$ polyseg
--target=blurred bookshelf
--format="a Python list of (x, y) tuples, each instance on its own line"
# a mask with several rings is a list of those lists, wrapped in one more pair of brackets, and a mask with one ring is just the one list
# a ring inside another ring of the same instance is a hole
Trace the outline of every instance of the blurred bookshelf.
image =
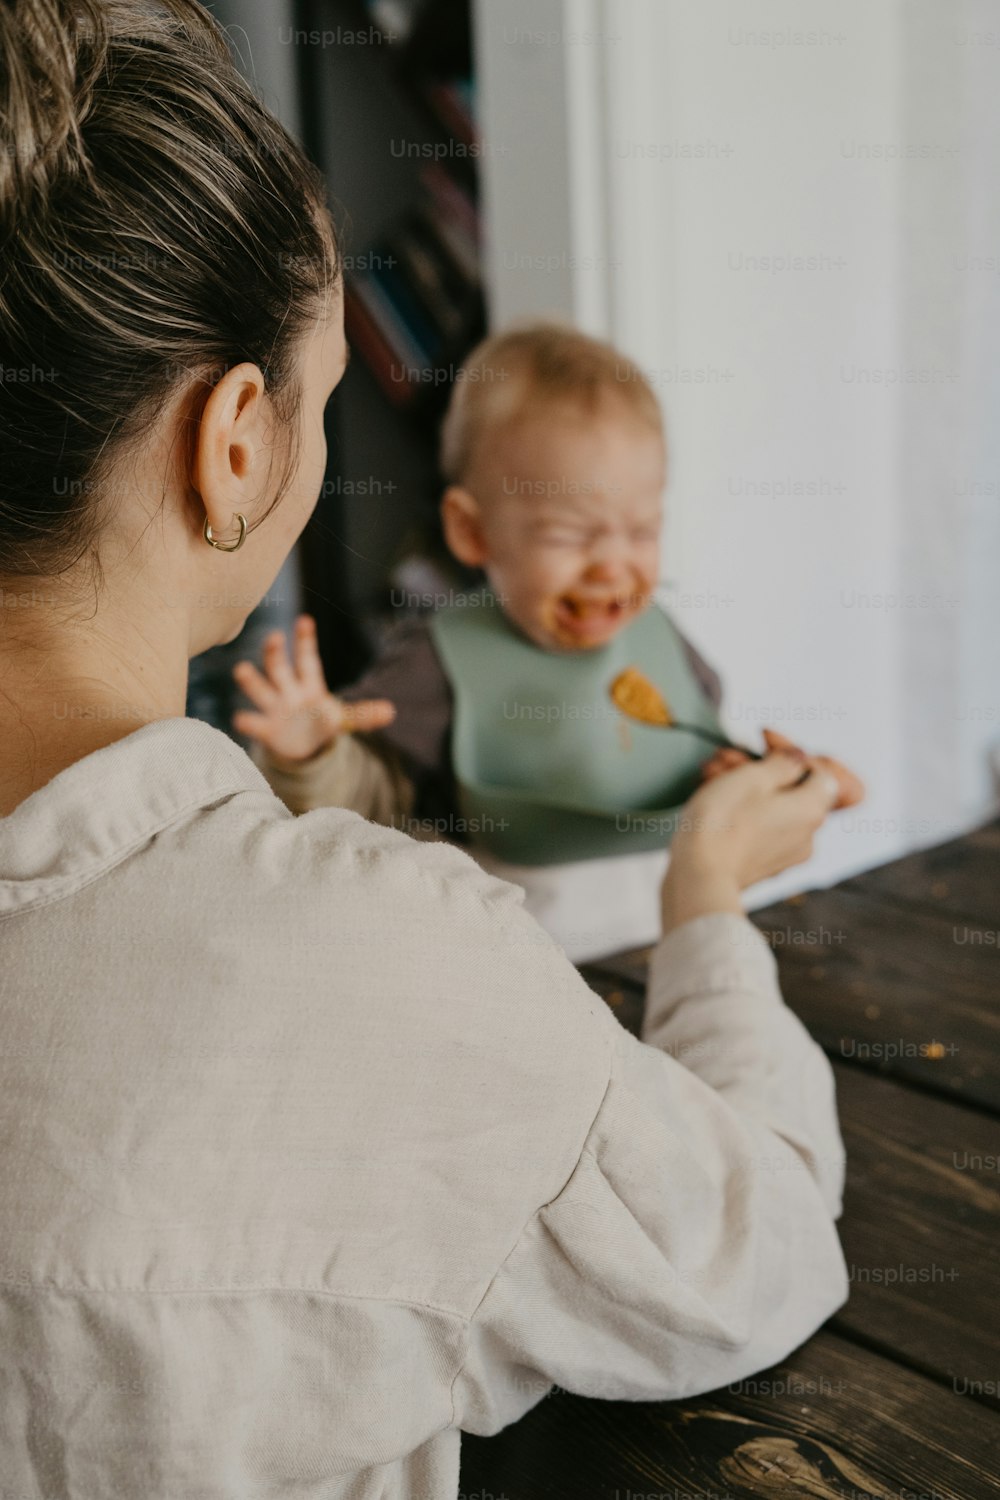
[(305, 147), (327, 177), (345, 263), (345, 324), (353, 359), (328, 412), (328, 470), (319, 501), (300, 548), (304, 607), (316, 616), (327, 677), (334, 688), (353, 680), (370, 661), (394, 613), (398, 580), (416, 576), (468, 582), (444, 551), (437, 515), (441, 484), (437, 463), (438, 430), (456, 368), (485, 329), (478, 169), (480, 154), (472, 58), (470, 0), (297, 0), (295, 25), (305, 39), (296, 48)]

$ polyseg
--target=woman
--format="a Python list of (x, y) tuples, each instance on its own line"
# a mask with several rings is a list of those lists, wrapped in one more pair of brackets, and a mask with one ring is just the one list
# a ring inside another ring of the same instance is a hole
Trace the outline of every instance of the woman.
[(847, 1283), (835, 1232), (842, 1168), (830, 1068), (779, 998), (771, 952), (741, 914), (740, 888), (805, 856), (835, 792), (783, 755), (733, 773), (695, 797), (663, 890), (664, 938), (654, 955), (643, 1043), (627, 1035), (505, 886), (451, 847), (420, 845), (341, 810), (290, 816), (241, 749), (212, 727), (183, 717), (188, 657), (233, 636), (272, 580), (311, 512), (323, 472), (322, 408), (346, 364), (336, 252), (317, 177), (233, 70), (220, 35), (194, 0), (3, 0), (0, 4), (0, 218), (5, 377), (0, 395), (0, 1026), (0, 1448), (7, 1491), (69, 1500), (444, 1497), (457, 1491), (460, 1430), (492, 1433), (534, 1405), (552, 1383), (595, 1396), (658, 1400), (708, 1389), (781, 1359), (842, 1303)]

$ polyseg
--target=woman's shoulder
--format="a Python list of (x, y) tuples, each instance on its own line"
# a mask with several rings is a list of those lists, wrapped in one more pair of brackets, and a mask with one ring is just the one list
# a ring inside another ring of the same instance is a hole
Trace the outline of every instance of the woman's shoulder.
[(406, 832), (369, 821), (353, 810), (325, 806), (293, 817), (275, 797), (276, 808), (263, 801), (256, 809), (232, 810), (243, 825), (239, 838), (246, 851), (247, 868), (269, 885), (277, 878), (296, 886), (305, 902), (314, 896), (325, 901), (335, 892), (343, 896), (378, 887), (385, 897), (390, 893), (417, 903), (432, 901), (439, 911), (457, 904), (470, 915), (478, 909), (499, 919), (523, 905), (524, 890), (484, 871), (465, 851), (448, 842), (410, 837)]
[(321, 808), (294, 817), (267, 788), (214, 809), (226, 828), (209, 816), (202, 831), (204, 848), (224, 857), (225, 882), (244, 913), (255, 909), (259, 924), (327, 950), (331, 958), (364, 950), (372, 967), (406, 976), (407, 982), (434, 971), (440, 1005), (498, 1000), (509, 1019), (520, 1012), (555, 1039), (567, 1024), (583, 1046), (586, 1015), (598, 1018), (594, 1040), (603, 1051), (606, 1010), (554, 940), (525, 909), (523, 887), (485, 871), (468, 853), (450, 843), (413, 839), (401, 831), (375, 824), (347, 809)]
[(523, 1160), (522, 1178), (494, 1191), (526, 1217), (562, 1185), (575, 1163), (607, 1087), (620, 1028), (602, 1000), (592, 991), (558, 945), (526, 912), (522, 889), (483, 871), (469, 855), (451, 845), (421, 842), (341, 809), (321, 809), (295, 817), (253, 795), (216, 811), (230, 821), (225, 837), (214, 841), (235, 863), (226, 898), (214, 900), (213, 925), (247, 933), (254, 948), (252, 995), (248, 994), (240, 1025), (249, 1031), (270, 1026), (274, 994), (280, 994), (284, 1026), (311, 1037), (311, 1052), (334, 1057), (350, 1051), (388, 1097), (416, 1097), (415, 1114), (460, 1139), (481, 1136), (481, 1167), (489, 1177), (500, 1171), (499, 1161)]

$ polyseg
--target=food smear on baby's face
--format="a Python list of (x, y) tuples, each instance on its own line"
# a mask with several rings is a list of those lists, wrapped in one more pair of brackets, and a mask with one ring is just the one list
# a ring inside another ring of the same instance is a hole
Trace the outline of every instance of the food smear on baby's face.
[(669, 706), (662, 693), (638, 668), (631, 666), (618, 675), (611, 684), (610, 693), (612, 700), (622, 713), (628, 717), (648, 725), (667, 727), (673, 722)]
[(593, 413), (551, 403), (493, 438), (489, 450), (478, 459), (474, 490), (480, 507), (486, 555), (484, 566), (492, 589), (509, 620), (542, 649), (562, 652), (600, 649), (650, 606), (659, 573), (665, 457), (662, 433), (638, 418), (618, 397), (606, 395)]

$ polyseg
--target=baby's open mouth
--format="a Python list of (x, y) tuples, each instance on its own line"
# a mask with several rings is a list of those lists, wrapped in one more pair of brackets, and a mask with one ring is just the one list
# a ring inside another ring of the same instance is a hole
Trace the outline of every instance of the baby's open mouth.
[(565, 595), (556, 602), (555, 614), (559, 626), (575, 636), (583, 638), (595, 635), (600, 635), (622, 623), (631, 610), (631, 601), (619, 596), (613, 596), (601, 598), (575, 595)]

